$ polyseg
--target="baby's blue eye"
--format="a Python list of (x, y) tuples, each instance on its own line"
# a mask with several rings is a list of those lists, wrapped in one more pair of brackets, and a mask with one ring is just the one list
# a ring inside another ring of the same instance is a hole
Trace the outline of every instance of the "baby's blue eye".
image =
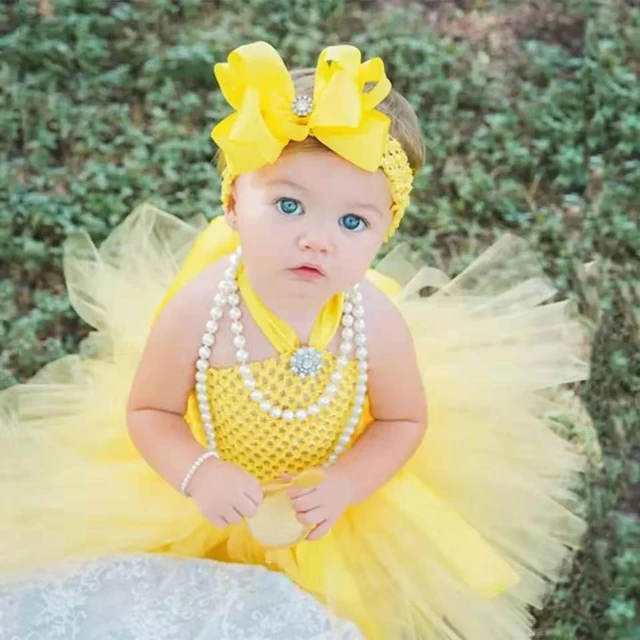
[(357, 215), (353, 214), (348, 214), (341, 217), (339, 222), (341, 226), (350, 231), (362, 231), (367, 228), (368, 224), (365, 219)]
[(301, 203), (297, 200), (292, 198), (280, 198), (277, 202), (277, 206), (279, 211), (286, 215), (298, 215), (303, 213), (302, 207)]

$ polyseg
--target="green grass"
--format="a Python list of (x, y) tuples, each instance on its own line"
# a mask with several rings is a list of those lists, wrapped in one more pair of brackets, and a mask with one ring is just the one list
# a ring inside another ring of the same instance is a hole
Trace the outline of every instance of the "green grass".
[[(98, 243), (137, 203), (148, 199), (184, 218), (200, 212), (212, 217), (218, 210), (218, 183), (211, 166), (210, 126), (228, 112), (215, 86), (211, 67), (237, 45), (259, 38), (273, 42), (290, 66), (313, 65), (321, 47), (347, 41), (362, 48), (366, 57), (382, 55), (394, 85), (410, 99), (420, 115), (428, 146), (428, 166), (418, 178), (413, 202), (398, 240), (406, 240), (435, 264), (457, 272), (503, 231), (513, 231), (531, 242), (560, 291), (573, 299), (598, 328), (593, 357), (593, 378), (579, 389), (593, 419), (599, 442), (585, 443), (594, 461), (601, 446), (602, 462), (592, 464), (586, 488), (591, 532), (572, 572), (540, 615), (537, 639), (639, 640), (640, 636), (640, 523), (638, 518), (640, 462), (640, 122), (640, 9), (631, 2), (586, 0), (534, 2), (388, 2), (332, 0), (253, 0), (121, 2), (102, 0), (36, 0), (1, 4), (0, 11), (0, 245), (0, 388), (25, 380), (47, 362), (74, 350), (88, 329), (73, 314), (64, 290), (61, 272), (61, 242), (75, 228), (86, 228)], [(587, 277), (579, 265), (597, 260), (599, 275)], [(53, 15), (40, 15), (39, 6), (49, 4)]]

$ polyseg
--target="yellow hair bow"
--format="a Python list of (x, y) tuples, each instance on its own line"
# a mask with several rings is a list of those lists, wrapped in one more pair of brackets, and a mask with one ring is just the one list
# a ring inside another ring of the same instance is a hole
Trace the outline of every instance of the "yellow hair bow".
[[(382, 60), (378, 57), (361, 64), (361, 52), (353, 46), (343, 45), (325, 48), (320, 55), (316, 69), (313, 97), (296, 96), (293, 81), (284, 63), (274, 48), (265, 42), (256, 42), (238, 48), (229, 55), (227, 63), (215, 64), (214, 71), (225, 99), (235, 111), (213, 128), (211, 137), (223, 152), (228, 168), (234, 176), (256, 170), (277, 160), (285, 146), (291, 141), (300, 141), (311, 135), (344, 159), (367, 171), (376, 171), (380, 166), (387, 146), (390, 119), (374, 108), (390, 93), (391, 85), (385, 74)], [(375, 84), (370, 91), (365, 92), (365, 85)]]

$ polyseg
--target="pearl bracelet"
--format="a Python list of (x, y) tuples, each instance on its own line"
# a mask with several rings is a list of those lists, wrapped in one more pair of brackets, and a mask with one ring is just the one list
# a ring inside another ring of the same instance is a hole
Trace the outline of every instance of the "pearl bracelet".
[(212, 451), (207, 451), (198, 457), (190, 468), (185, 475), (181, 485), (181, 493), (187, 497), (190, 497), (190, 495), (187, 491), (188, 486), (192, 479), (194, 475), (203, 463), (206, 460), (211, 457), (218, 457), (216, 453)]

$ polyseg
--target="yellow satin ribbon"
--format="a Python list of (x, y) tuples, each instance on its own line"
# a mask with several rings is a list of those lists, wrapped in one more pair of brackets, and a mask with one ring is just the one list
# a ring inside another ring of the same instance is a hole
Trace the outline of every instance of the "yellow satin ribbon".
[[(309, 116), (298, 117), (292, 107), (296, 97), (293, 81), (284, 63), (274, 48), (265, 42), (256, 42), (238, 48), (229, 55), (227, 63), (215, 64), (214, 71), (225, 98), (235, 111), (213, 128), (211, 136), (223, 152), (231, 174), (238, 175), (256, 170), (275, 161), (289, 141), (300, 141), (311, 135), (344, 159), (367, 171), (375, 171), (380, 167), (387, 143), (390, 119), (374, 108), (390, 93), (391, 84), (385, 74), (383, 61), (378, 57), (361, 64), (361, 53), (356, 47), (345, 45), (327, 47), (321, 53), (317, 64), (313, 94), (313, 108)], [(365, 93), (365, 84), (375, 85)]]

